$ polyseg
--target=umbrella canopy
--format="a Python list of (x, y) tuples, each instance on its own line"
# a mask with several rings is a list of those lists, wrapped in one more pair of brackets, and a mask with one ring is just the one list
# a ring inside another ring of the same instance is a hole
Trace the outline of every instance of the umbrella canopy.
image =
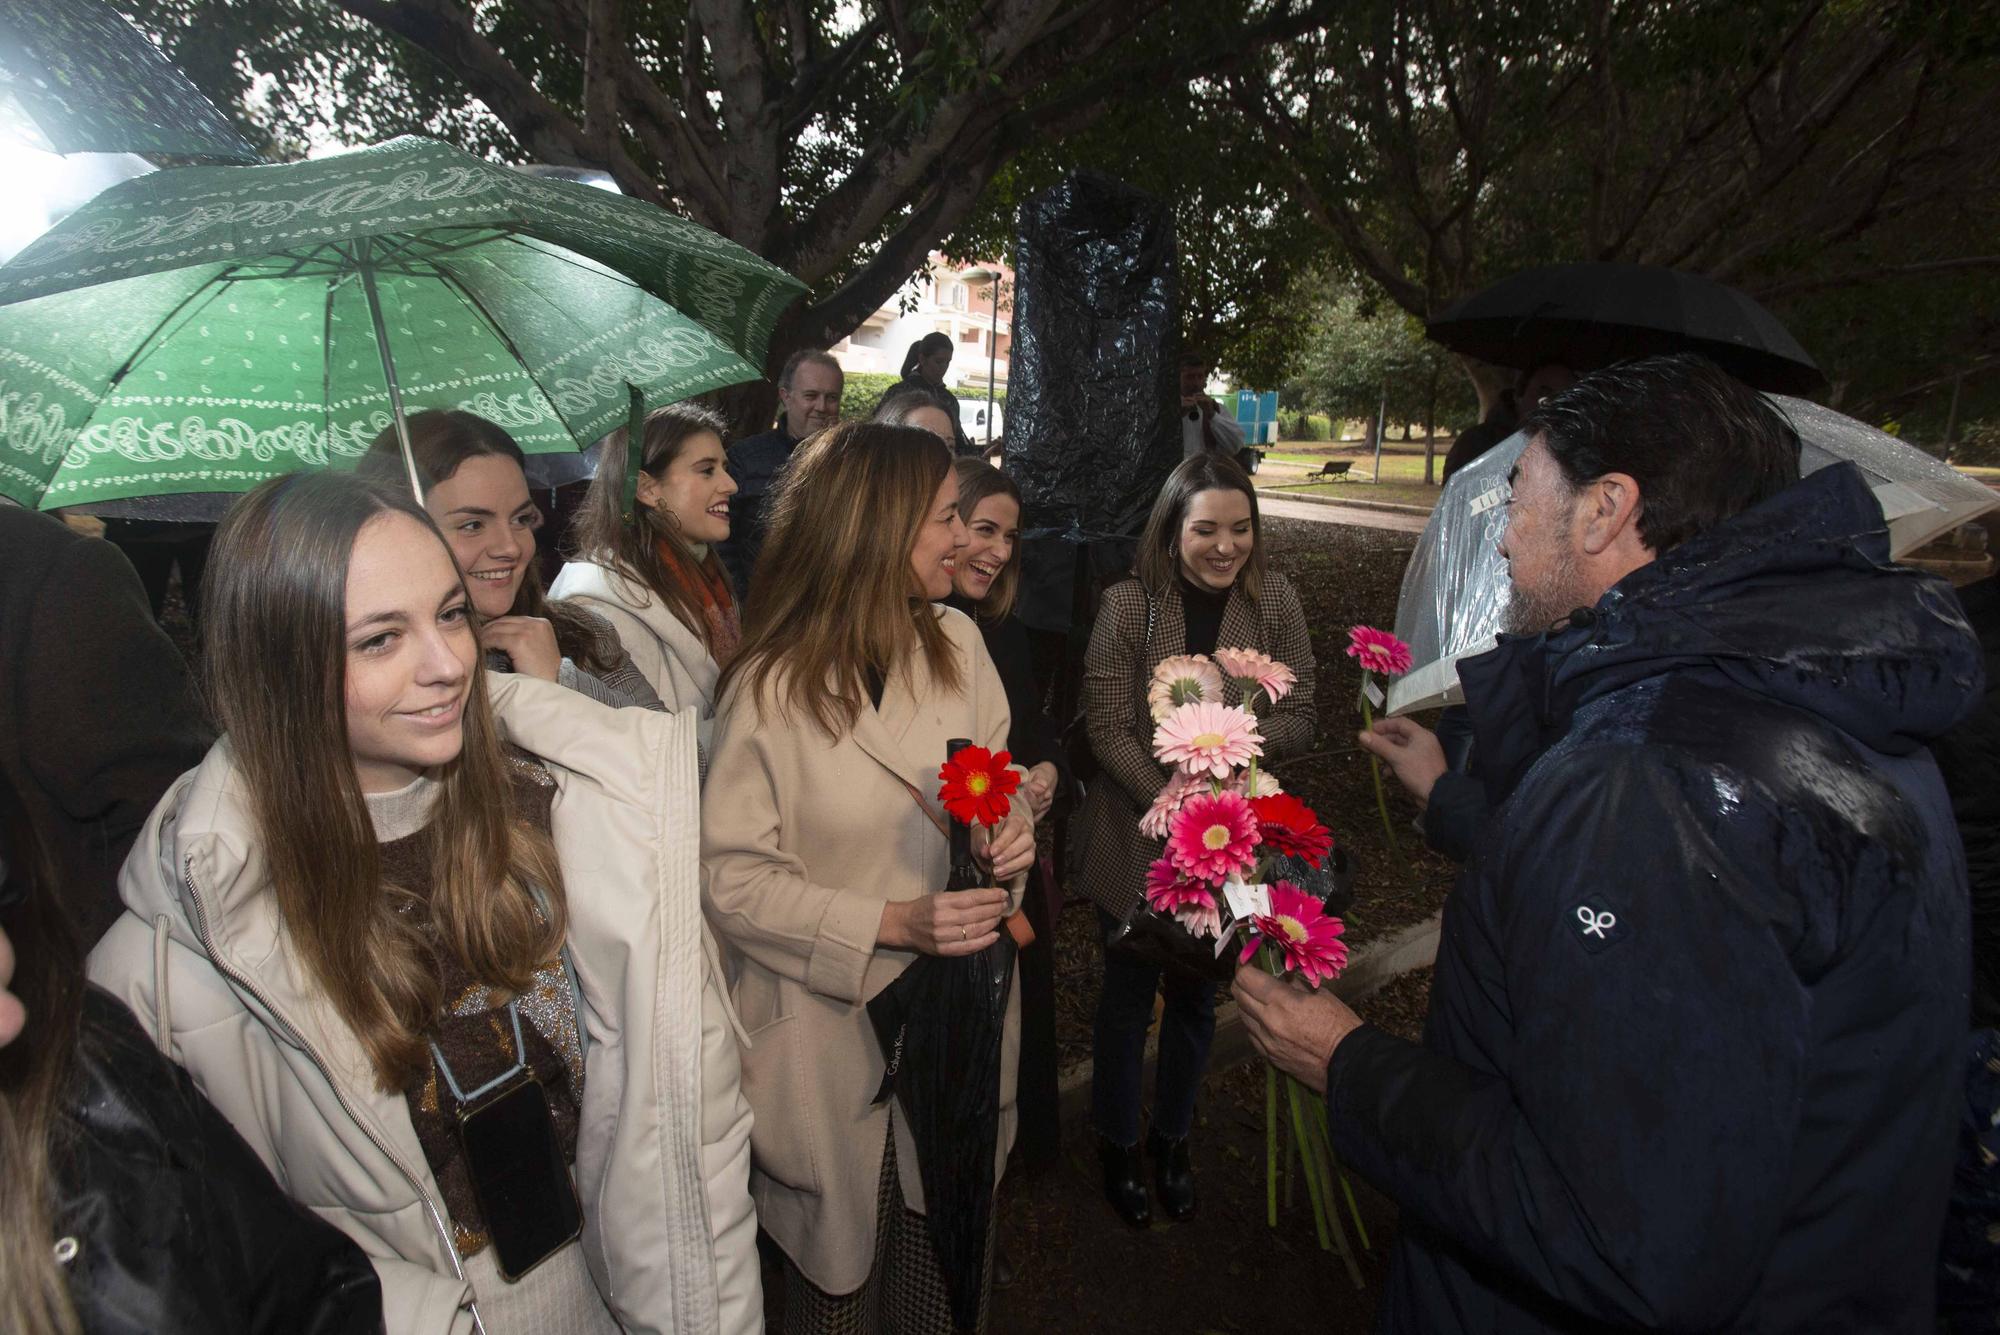
[(234, 161), (256, 161), (259, 155), (241, 140), (229, 121), (145, 36), (106, 5), (92, 0), (13, 0), (0, 6), (0, 130), (33, 146), (58, 153), (97, 152), (198, 156)]
[(122, 183), (70, 215), (0, 272), (0, 492), (42, 508), (138, 496), (247, 490), (268, 477), (304, 468), (350, 465), (408, 407), (461, 406), (505, 426), (529, 453), (579, 450), (629, 418), (632, 389), (661, 404), (759, 377), (772, 324), (804, 285), (746, 250), (654, 206), (584, 186), (529, 177), (425, 139), (408, 139), (316, 161), (242, 168), (176, 168)]
[(1426, 326), (1428, 337), (1459, 353), (1500, 366), (1528, 369), (1555, 361), (1582, 372), (1631, 358), (1677, 352), (1700, 352), (1752, 387), (1775, 393), (1809, 393), (1826, 384), (1818, 366), (1775, 316), (1744, 292), (1698, 275), (1638, 264), (1599, 262), (1560, 265), (1518, 272), (1458, 302)]
[[(1518, 431), (1452, 476), (1405, 569), (1396, 618), (1396, 634), (1410, 645), (1415, 668), (1390, 684), (1387, 712), (1394, 715), (1460, 702), (1457, 660), (1489, 650), (1504, 622), (1510, 591), (1506, 564), (1498, 552), (1509, 492), (1507, 478), (1528, 440)], [(1802, 475), (1844, 460), (1858, 465), (1883, 509), (1893, 556), (1899, 559), (1950, 530), (2000, 506), (2000, 494), (1896, 438), (1813, 402), (1769, 394), (1766, 398), (1789, 418), (1800, 437)]]

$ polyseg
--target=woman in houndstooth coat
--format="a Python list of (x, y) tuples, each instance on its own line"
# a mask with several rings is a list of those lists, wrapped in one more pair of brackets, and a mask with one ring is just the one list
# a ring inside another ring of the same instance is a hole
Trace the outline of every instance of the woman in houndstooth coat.
[[(1147, 867), (1163, 854), (1163, 843), (1140, 832), (1139, 820), (1166, 782), (1169, 770), (1153, 758), (1147, 686), (1154, 668), (1166, 658), (1224, 648), (1255, 648), (1294, 669), (1298, 685), (1280, 702), (1260, 708), (1265, 758), (1281, 766), (1285, 756), (1306, 753), (1315, 735), (1315, 670), (1309, 633), (1297, 596), (1284, 576), (1268, 569), (1254, 488), (1239, 466), (1218, 456), (1195, 456), (1171, 474), (1150, 515), (1131, 577), (1106, 590), (1087, 651), (1083, 695), (1090, 743), (1101, 770), (1078, 811), (1074, 886), (1099, 906), (1100, 926), (1107, 935), (1139, 903)], [(1138, 1146), (1144, 1044), (1162, 971), (1120, 951), (1106, 949), (1104, 984), (1094, 1030), (1093, 1112), (1109, 1200), (1128, 1223), (1142, 1228), (1152, 1221)], [(1213, 1032), (1216, 985), (1168, 975), (1160, 1035), (1158, 1070), (1149, 1143), (1161, 1207), (1173, 1219), (1189, 1218), (1196, 1205), (1186, 1142)], [(1242, 703), (1234, 685), (1225, 686), (1225, 702)]]

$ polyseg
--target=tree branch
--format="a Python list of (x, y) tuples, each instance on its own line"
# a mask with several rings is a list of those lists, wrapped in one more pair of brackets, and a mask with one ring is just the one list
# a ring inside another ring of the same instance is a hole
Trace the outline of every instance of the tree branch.
[(1767, 284), (1748, 289), (1752, 295), (1764, 303), (1809, 292), (1872, 283), (1888, 279), (1926, 277), (1977, 269), (2000, 268), (2000, 255), (1979, 255), (1903, 264), (1878, 266)]
[(531, 155), (558, 164), (591, 165), (594, 157), (589, 136), (564, 111), (540, 93), (490, 41), (476, 31), (469, 12), (443, 0), (335, 0), (341, 8), (387, 32), (406, 39), (459, 73), (469, 88), (507, 128)]
[(1302, 165), (1309, 160), (1305, 138), (1283, 108), (1276, 105), (1267, 83), (1252, 91), (1244, 79), (1233, 77), (1226, 82), (1233, 100), (1276, 140), (1281, 151), (1278, 156), (1292, 176), (1298, 199), (1318, 223), (1340, 238), (1354, 262), (1402, 308), (1422, 319), (1429, 315), (1426, 289), (1408, 278), (1387, 246), (1363, 227), (1351, 208), (1320, 190)]

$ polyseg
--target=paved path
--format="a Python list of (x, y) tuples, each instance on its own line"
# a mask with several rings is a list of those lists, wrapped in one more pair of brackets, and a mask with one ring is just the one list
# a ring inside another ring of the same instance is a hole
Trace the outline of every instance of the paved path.
[(1259, 507), (1262, 514), (1285, 518), (1368, 527), (1411, 534), (1421, 534), (1427, 521), (1424, 515), (1379, 510), (1311, 500), (1272, 497), (1259, 493)]

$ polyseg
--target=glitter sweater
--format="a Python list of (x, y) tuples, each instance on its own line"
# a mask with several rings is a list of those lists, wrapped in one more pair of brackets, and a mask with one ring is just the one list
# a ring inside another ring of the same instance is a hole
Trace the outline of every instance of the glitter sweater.
[[(520, 999), (523, 1044), (529, 1069), (547, 1093), (564, 1159), (574, 1162), (583, 1078), (583, 1057), (572, 986), (559, 959), (541, 969)], [(445, 1005), (429, 1037), (443, 1052), (461, 1089), (472, 1091), (510, 1069), (516, 1061), (513, 1028), (506, 1011), (507, 994), (475, 979), (460, 960), (440, 949), (433, 956), (444, 986)], [(460, 1254), (470, 1257), (490, 1242), (465, 1163), (457, 1126), (458, 1103), (433, 1060), (404, 1091), (414, 1128), (445, 1203)], [(422, 913), (432, 890), (430, 809), (438, 791), (435, 781), (421, 777), (407, 788), (366, 799), (379, 841), (384, 878), (416, 896), (415, 912)], [(538, 765), (518, 755), (509, 758), (509, 773), (516, 812), (545, 833), (549, 828), (554, 782)]]

